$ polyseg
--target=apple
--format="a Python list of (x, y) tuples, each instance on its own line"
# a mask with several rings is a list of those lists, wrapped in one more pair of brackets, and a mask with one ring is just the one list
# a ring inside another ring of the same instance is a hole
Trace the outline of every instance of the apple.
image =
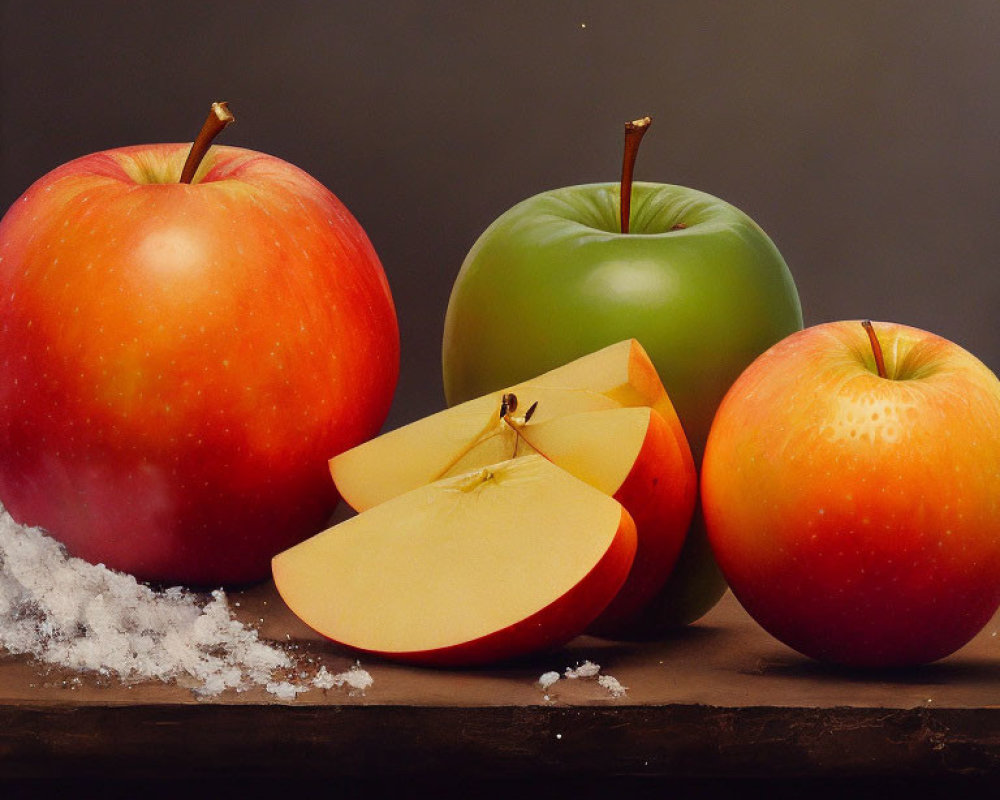
[(789, 646), (815, 659), (862, 667), (910, 666), (940, 659), (965, 644), (990, 620), (1000, 602), (1000, 382), (984, 364), (961, 347), (932, 333), (899, 324), (840, 321), (813, 326), (778, 343), (754, 361), (727, 393), (709, 435), (702, 473), (702, 496), (710, 543), (736, 597), (765, 629)]
[[(674, 185), (631, 182), (636, 132), (646, 128), (636, 125), (626, 136), (627, 148), (622, 183), (597, 183), (550, 190), (522, 201), (496, 219), (472, 246), (456, 278), (447, 308), (443, 342), (443, 378), (447, 403), (455, 404), (516, 383), (616, 341), (635, 337), (646, 349), (681, 420), (697, 465), (716, 409), (729, 386), (759, 353), (802, 326), (800, 303), (791, 274), (774, 243), (752, 219), (732, 205), (706, 193)], [(698, 619), (726, 590), (705, 539), (700, 514), (696, 514), (681, 561), (645, 625), (649, 630)]]
[(325, 527), (338, 499), (327, 474), (327, 458), (377, 433), (387, 415), (398, 374), (399, 343), (394, 305), (383, 269), (363, 229), (335, 196), (307, 173), (273, 156), (238, 148), (207, 146), (232, 115), (217, 103), (197, 143), (123, 147), (78, 158), (43, 176), (16, 201), (0, 224), (0, 500), (20, 523), (44, 527), (75, 555), (150, 580), (205, 585), (244, 583), (268, 577), (272, 555)]
[[(462, 403), (376, 437), (331, 459), (330, 469), (339, 493), (356, 510), (363, 511), (410, 490), (442, 478), (482, 468), (507, 458), (538, 454), (621, 502), (634, 520), (638, 537), (637, 554), (625, 585), (588, 631), (606, 636), (625, 634), (665, 583), (677, 561), (694, 507), (697, 483), (692, 457), (678, 419), (641, 346), (633, 340), (610, 346), (514, 387)], [(645, 399), (655, 402), (658, 408), (631, 404)]]
[(300, 619), (325, 637), (355, 649), (409, 662), (445, 666), (464, 666), (498, 662), (559, 646), (580, 633), (614, 597), (626, 577), (635, 554), (637, 531), (629, 515), (618, 502), (537, 455), (511, 460), (421, 486), (378, 505), (275, 556), (272, 566), (275, 584), (285, 603)]
[[(570, 414), (632, 407), (653, 408), (668, 426), (680, 452), (689, 451), (679, 420), (645, 350), (636, 340), (623, 340), (524, 381), (431, 415), (377, 437), (329, 459), (329, 467), (342, 498), (358, 512), (451, 472), (461, 472), (466, 462), (478, 467), (510, 457), (515, 448), (531, 449), (520, 443), (516, 431), (524, 432), (529, 409), (532, 431), (546, 420)], [(607, 432), (599, 430), (588, 431), (598, 440), (608, 440)]]

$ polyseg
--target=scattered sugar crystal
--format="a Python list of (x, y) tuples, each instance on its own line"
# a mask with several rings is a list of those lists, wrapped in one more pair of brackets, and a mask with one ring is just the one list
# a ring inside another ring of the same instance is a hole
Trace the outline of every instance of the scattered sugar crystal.
[(614, 697), (620, 697), (626, 694), (626, 689), (617, 679), (610, 675), (605, 674), (599, 676), (597, 680), (600, 686), (604, 688)]
[[(605, 674), (600, 674), (601, 666), (591, 661), (587, 660), (575, 667), (566, 667), (562, 675), (569, 679), (589, 679), (596, 678), (598, 685), (607, 690), (612, 697), (622, 697), (628, 690), (615, 677)], [(539, 679), (538, 683), (543, 690), (547, 690), (560, 679), (560, 674), (555, 671), (545, 672)], [(548, 694), (544, 698), (548, 700)]]
[(179, 587), (156, 591), (127, 575), (68, 556), (61, 545), (38, 529), (21, 526), (0, 508), (0, 648), (15, 654), (28, 654), (47, 664), (119, 678), (124, 684), (142, 680), (181, 681), (202, 696), (213, 696), (227, 689), (242, 689), (274, 683), (274, 673), (294, 666), (288, 654), (260, 640), (257, 631), (232, 618), (225, 593), (217, 589), (207, 600)]
[(297, 694), (307, 691), (309, 687), (294, 684), (288, 681), (273, 681), (266, 684), (266, 691), (282, 700), (294, 700)]
[(574, 668), (566, 668), (564, 673), (565, 677), (571, 679), (595, 677), (600, 672), (601, 666), (588, 660)]
[(543, 690), (547, 690), (560, 679), (560, 674), (555, 671), (548, 671), (541, 675), (538, 681), (539, 684)]
[(372, 676), (358, 665), (354, 665), (349, 670), (336, 674), (331, 674), (324, 665), (319, 669), (313, 679), (312, 684), (317, 688), (324, 689), (339, 688), (345, 686), (352, 690), (363, 692), (374, 683)]
[(312, 682), (314, 687), (325, 690), (333, 688), (336, 684), (334, 676), (329, 672), (325, 666), (322, 666), (317, 672)]
[(338, 676), (351, 689), (363, 692), (373, 684), (373, 677), (365, 670), (356, 667)]

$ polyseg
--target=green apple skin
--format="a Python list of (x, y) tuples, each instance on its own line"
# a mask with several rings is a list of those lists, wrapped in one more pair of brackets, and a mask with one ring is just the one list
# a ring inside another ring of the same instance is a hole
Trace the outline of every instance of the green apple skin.
[[(639, 182), (633, 184), (629, 234), (619, 232), (619, 183), (586, 184), (549, 191), (524, 200), (500, 216), (479, 238), (465, 259), (453, 287), (447, 310), (443, 341), (443, 379), (447, 403), (455, 404), (531, 377), (623, 339), (636, 338), (648, 352), (684, 426), (695, 460), (699, 464), (714, 414), (725, 393), (747, 365), (776, 342), (803, 327), (801, 305), (791, 273), (774, 243), (748, 215), (715, 196), (680, 186)], [(727, 588), (711, 555), (699, 512), (672, 577), (642, 623), (644, 634), (694, 621), (711, 609)]]

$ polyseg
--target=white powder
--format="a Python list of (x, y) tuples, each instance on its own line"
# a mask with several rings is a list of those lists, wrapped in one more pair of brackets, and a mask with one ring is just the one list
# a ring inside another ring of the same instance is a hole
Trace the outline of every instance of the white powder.
[[(601, 666), (595, 663), (587, 660), (573, 668), (567, 667), (561, 675), (567, 679), (581, 679), (596, 678), (598, 685), (605, 689), (613, 697), (620, 697), (626, 694), (627, 690), (615, 677), (605, 674), (600, 674)], [(540, 687), (546, 691), (561, 679), (560, 672), (550, 671), (542, 674), (538, 680)], [(547, 694), (544, 699), (549, 699)]]
[(294, 684), (288, 681), (273, 681), (266, 684), (266, 690), (281, 700), (294, 700), (297, 694), (308, 691), (309, 687)]
[(68, 556), (61, 545), (37, 529), (20, 526), (0, 508), (0, 648), (15, 654), (29, 654), (45, 664), (77, 670), (87, 670), (128, 683), (150, 679), (192, 685), (197, 695), (213, 696), (227, 689), (243, 690), (260, 685), (284, 700), (303, 690), (275, 677), (275, 671), (291, 669), (293, 662), (286, 652), (260, 640), (256, 631), (232, 618), (224, 591), (216, 590), (208, 601), (178, 587), (156, 592), (130, 576)]
[(606, 689), (612, 697), (620, 697), (626, 694), (627, 690), (617, 679), (610, 675), (605, 674), (598, 677), (598, 681), (599, 685)]
[(321, 689), (339, 688), (346, 685), (350, 690), (362, 693), (373, 684), (373, 678), (367, 671), (356, 665), (350, 669), (335, 675), (330, 673), (323, 665), (313, 679), (312, 683), (314, 687)]
[(547, 690), (560, 679), (560, 674), (555, 671), (548, 671), (541, 675), (538, 681), (539, 684), (543, 690)]
[(566, 668), (564, 674), (566, 678), (572, 679), (594, 677), (600, 672), (601, 666), (588, 660), (575, 668)]

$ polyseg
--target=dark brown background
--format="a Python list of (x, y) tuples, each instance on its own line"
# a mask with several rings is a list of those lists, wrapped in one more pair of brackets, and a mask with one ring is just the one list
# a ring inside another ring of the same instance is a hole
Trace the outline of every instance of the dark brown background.
[(0, 202), (5, 209), (34, 179), (67, 159), (99, 149), (142, 142), (190, 140), (214, 99), (228, 100), (239, 120), (223, 141), (266, 151), (298, 164), (328, 185), (360, 219), (381, 255), (396, 299), (403, 338), (403, 369), (390, 426), (441, 407), (439, 347), (447, 294), (464, 255), (484, 227), (509, 206), (539, 190), (618, 176), (622, 122), (648, 112), (656, 120), (638, 161), (641, 179), (687, 184), (721, 196), (751, 214), (775, 239), (797, 279), (807, 323), (866, 316), (926, 327), (959, 342), (1000, 371), (1000, 336), (995, 317), (1000, 301), (1000, 5), (993, 0), (953, 2), (549, 2), (491, 3), (91, 2), (86, 4), (10, 0), (0, 3)]

